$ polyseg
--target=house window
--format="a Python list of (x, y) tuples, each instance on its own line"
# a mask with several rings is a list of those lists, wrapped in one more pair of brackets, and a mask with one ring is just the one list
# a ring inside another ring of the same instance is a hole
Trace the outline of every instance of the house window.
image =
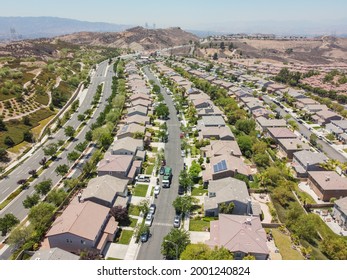
[(69, 243), (69, 239), (66, 239), (66, 242)]
[(81, 240), (81, 244), (85, 245), (87, 243), (83, 240)]
[(216, 197), (216, 193), (214, 192), (209, 192), (209, 196), (210, 198), (215, 197)]

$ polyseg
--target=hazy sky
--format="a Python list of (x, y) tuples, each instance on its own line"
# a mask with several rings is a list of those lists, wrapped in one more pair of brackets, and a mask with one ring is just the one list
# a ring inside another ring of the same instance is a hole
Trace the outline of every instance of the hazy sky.
[(347, 4), (346, 0), (222, 0), (174, 0), (170, 1), (158, 0), (56, 0), (0, 0), (0, 16), (53, 16), (83, 20), (135, 25), (143, 25), (147, 22), (151, 27), (154, 22), (157, 27), (179, 26), (188, 29), (203, 29), (220, 26), (228, 22), (242, 22), (271, 20), (282, 21), (293, 20), (322, 21), (346, 18)]

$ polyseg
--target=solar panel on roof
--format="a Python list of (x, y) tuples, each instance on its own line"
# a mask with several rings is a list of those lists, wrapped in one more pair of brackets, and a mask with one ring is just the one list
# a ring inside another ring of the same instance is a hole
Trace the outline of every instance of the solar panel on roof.
[(213, 165), (214, 173), (226, 170), (227, 168), (226, 162), (227, 161), (223, 160), (217, 163), (218, 164)]

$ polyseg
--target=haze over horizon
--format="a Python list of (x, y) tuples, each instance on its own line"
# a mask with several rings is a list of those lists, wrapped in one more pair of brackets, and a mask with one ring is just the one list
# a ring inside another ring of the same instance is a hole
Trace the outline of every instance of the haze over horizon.
[(345, 14), (347, 7), (347, 2), (342, 0), (333, 0), (329, 1), (319, 0), (310, 0), (302, 1), (296, 0), (285, 2), (273, 0), (258, 1), (254, 0), (243, 1), (223, 0), (210, 1), (206, 0), (179, 0), (167, 2), (163, 5), (158, 1), (153, 0), (143, 1), (138, 0), (122, 1), (115, 1), (101, 0), (97, 2), (89, 0), (80, 0), (72, 1), (62, 0), (58, 2), (49, 2), (42, 0), (33, 0), (29, 1), (19, 0), (11, 2), (0, 0), (1, 7), (0, 16), (5, 17), (39, 17), (44, 16), (74, 19), (83, 21), (108, 23), (132, 26), (136, 25), (163, 28), (178, 26), (186, 30), (202, 30), (229, 33), (263, 33), (312, 35), (327, 34), (334, 34), (339, 35), (347, 33), (347, 18)]

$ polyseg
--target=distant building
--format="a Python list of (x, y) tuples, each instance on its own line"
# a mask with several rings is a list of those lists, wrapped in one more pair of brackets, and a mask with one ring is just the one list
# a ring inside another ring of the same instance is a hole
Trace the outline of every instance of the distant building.
[(335, 218), (338, 224), (345, 230), (347, 230), (347, 197), (343, 198), (342, 198), (335, 201), (333, 211), (333, 215)]

